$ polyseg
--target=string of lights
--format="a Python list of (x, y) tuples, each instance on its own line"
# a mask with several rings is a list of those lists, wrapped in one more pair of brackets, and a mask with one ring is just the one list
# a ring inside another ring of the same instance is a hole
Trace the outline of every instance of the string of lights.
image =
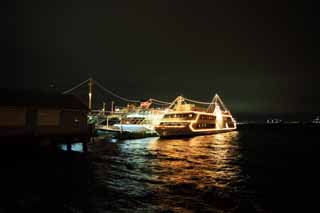
[(172, 103), (170, 102), (163, 101), (156, 99), (150, 98), (149, 100), (153, 102), (157, 102), (157, 104), (158, 104), (161, 105), (159, 104), (165, 105), (169, 105)]
[(185, 100), (191, 102), (200, 104), (209, 105), (213, 103), (214, 102), (204, 102), (190, 99), (184, 97)]
[[(95, 85), (96, 85), (101, 89), (111, 95), (123, 101), (128, 102), (136, 103), (140, 103), (140, 101), (138, 100), (132, 100), (121, 96), (113, 92), (106, 88), (101, 84), (95, 80), (93, 80)], [(205, 105), (210, 105), (214, 104), (217, 99), (220, 102), (222, 102), (218, 95), (216, 95), (212, 101), (213, 102), (205, 102), (191, 99), (183, 97), (184, 99), (185, 100), (194, 103)], [(154, 104), (159, 105), (171, 105), (171, 104), (176, 101), (170, 102), (164, 101), (152, 98), (148, 99)], [(63, 94), (66, 94), (71, 92), (80, 87), (89, 81), (90, 81), (90, 78), (86, 80), (63, 92)], [(221, 103), (223, 107), (225, 107), (223, 103)]]

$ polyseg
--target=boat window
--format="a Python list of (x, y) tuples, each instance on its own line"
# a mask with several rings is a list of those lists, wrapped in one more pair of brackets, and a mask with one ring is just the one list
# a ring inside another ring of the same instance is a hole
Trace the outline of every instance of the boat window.
[(168, 114), (164, 115), (164, 118), (170, 118), (171, 116), (171, 114)]
[(196, 128), (201, 129), (206, 129), (215, 128), (216, 127), (214, 123), (201, 123), (197, 124)]
[(163, 117), (166, 118), (176, 118), (184, 120), (192, 120), (196, 118), (196, 114), (194, 113), (181, 113), (177, 114), (167, 114)]
[(229, 117), (227, 119), (227, 123), (229, 128), (234, 128), (234, 124), (233, 120)]
[(200, 120), (215, 120), (215, 116), (211, 115), (200, 115)]

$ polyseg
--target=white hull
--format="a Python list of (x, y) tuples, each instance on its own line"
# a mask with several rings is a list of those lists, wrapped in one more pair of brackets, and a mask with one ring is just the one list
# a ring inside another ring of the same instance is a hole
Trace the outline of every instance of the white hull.
[(120, 131), (127, 132), (141, 132), (154, 131), (154, 130), (153, 126), (144, 124), (115, 124), (114, 126), (120, 130)]
[(116, 127), (112, 126), (102, 125), (98, 125), (96, 128), (96, 130), (104, 131), (109, 132), (120, 132), (120, 129)]

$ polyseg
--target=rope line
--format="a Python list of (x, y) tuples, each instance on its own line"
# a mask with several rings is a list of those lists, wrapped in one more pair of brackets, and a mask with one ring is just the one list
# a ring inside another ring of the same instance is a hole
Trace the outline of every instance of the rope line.
[[(63, 92), (62, 94), (67, 94), (82, 86), (86, 83), (91, 80), (101, 89), (111, 95), (123, 101), (128, 102), (136, 103), (140, 103), (140, 101), (138, 100), (132, 100), (121, 96), (104, 87), (104, 86), (95, 80), (89, 78), (89, 79), (86, 80)], [(209, 105), (208, 108), (208, 109), (214, 105), (217, 101), (223, 108), (227, 109), (227, 108), (222, 101), (218, 95), (215, 95), (211, 102), (205, 102), (191, 99), (183, 97), (184, 100), (194, 103), (205, 105)], [(176, 98), (173, 102), (169, 102), (156, 99), (152, 98), (151, 98), (148, 100), (154, 103), (152, 104), (161, 105), (171, 105), (167, 108), (171, 108), (173, 104), (178, 100)]]
[(62, 94), (66, 94), (71, 92), (76, 89), (80, 87), (89, 81), (91, 79), (88, 79), (78, 84), (70, 89), (67, 90), (62, 93)]
[(109, 90), (104, 87), (98, 82), (95, 80), (94, 81), (94, 82), (99, 88), (112, 95), (115, 97), (120, 98), (118, 99), (122, 100), (126, 102), (130, 102), (139, 103), (141, 102), (137, 100), (131, 100), (116, 94), (113, 92)]

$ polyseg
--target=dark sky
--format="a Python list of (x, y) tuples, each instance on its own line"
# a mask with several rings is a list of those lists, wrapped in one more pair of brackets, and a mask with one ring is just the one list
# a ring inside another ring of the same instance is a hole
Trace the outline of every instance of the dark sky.
[(0, 13), (5, 16), (1, 35), (2, 47), (1, 87), (12, 87), (42, 89), (47, 89), (53, 81), (57, 88), (63, 91), (91, 76), (110, 89), (128, 98), (135, 99), (150, 97), (172, 101), (179, 94), (192, 98), (208, 102), (217, 91), (231, 110), (239, 112), (301, 112), (320, 111), (319, 60), (319, 37), (317, 15), (312, 1), (296, 4), (291, 1), (183, 1), (147, 0), (143, 1), (117, 0), (67, 0), (45, 1), (41, 0), (15, 1), (7, 1)]

